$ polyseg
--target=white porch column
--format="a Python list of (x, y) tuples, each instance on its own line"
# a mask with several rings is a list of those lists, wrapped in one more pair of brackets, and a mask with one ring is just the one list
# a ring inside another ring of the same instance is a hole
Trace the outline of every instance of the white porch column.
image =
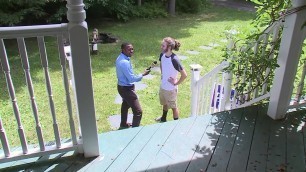
[(199, 94), (198, 81), (200, 78), (200, 72), (202, 68), (202, 66), (198, 64), (193, 64), (195, 65), (190, 65), (191, 71), (191, 113), (190, 115), (191, 117), (199, 115), (197, 109), (198, 111), (198, 100)]
[(91, 63), (89, 51), (89, 43), (87, 23), (85, 22), (86, 14), (84, 7), (83, 0), (67, 0), (67, 9), (68, 7), (67, 17), (69, 21), (68, 28), (71, 47), (72, 66), (76, 96), (77, 110), (79, 117), (82, 137), (83, 145), (84, 157), (93, 157), (99, 155), (99, 150), (97, 128), (95, 112), (93, 93), (92, 77), (91, 68)]
[[(270, 93), (271, 93), (270, 101), (268, 110), (268, 114), (271, 118), (275, 119), (279, 119), (284, 118), (288, 108), (291, 99), (293, 88), (294, 81), (301, 52), (302, 48), (302, 44), (304, 40), (302, 26), (306, 20), (306, 10), (303, 10), (296, 13), (287, 16), (285, 20), (281, 43), (278, 58), (278, 63), (280, 67), (276, 69), (272, 88)], [(293, 0), (293, 8), (301, 6), (306, 5), (306, 0)]]

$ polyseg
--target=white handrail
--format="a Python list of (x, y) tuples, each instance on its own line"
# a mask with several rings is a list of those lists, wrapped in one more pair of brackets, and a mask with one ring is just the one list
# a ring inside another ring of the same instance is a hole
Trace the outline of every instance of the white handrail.
[(254, 104), (270, 97), (270, 93), (266, 93), (268, 94), (263, 95), (251, 100), (252, 101), (249, 101), (237, 106), (237, 108), (241, 108), (253, 105)]
[(212, 70), (206, 74), (198, 80), (198, 84), (202, 84), (206, 81), (212, 76), (220, 72), (222, 72), (222, 70), (229, 66), (229, 62), (225, 61), (222, 62), (222, 63), (217, 66)]
[(32, 37), (45, 36), (55, 36), (59, 33), (67, 32), (68, 28), (68, 24), (67, 23), (64, 23), (60, 24), (42, 25), (30, 26), (26, 26), (6, 27), (0, 27), (0, 39), (9, 39), (21, 37), (24, 38)]

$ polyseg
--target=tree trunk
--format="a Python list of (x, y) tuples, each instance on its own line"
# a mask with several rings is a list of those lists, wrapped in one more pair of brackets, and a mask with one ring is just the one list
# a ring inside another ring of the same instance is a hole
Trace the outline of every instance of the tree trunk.
[(173, 16), (175, 15), (175, 4), (176, 4), (175, 0), (168, 0), (168, 13)]
[(138, 6), (141, 6), (142, 4), (142, 0), (138, 0)]

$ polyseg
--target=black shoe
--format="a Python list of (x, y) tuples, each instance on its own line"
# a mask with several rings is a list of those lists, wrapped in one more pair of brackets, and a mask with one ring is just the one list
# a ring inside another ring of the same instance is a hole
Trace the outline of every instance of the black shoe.
[(160, 122), (167, 122), (167, 120), (162, 118), (162, 116), (161, 116), (157, 118), (156, 117), (155, 121)]
[(120, 130), (130, 128), (133, 126), (129, 123), (125, 123), (127, 124), (119, 125), (121, 126), (117, 129)]

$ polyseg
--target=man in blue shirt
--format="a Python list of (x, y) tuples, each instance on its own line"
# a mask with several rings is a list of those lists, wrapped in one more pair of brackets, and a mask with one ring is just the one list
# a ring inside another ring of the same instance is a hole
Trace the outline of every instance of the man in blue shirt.
[(140, 123), (142, 116), (142, 109), (139, 102), (138, 97), (136, 94), (134, 82), (138, 82), (142, 80), (143, 76), (148, 75), (150, 71), (149, 70), (145, 70), (143, 74), (139, 74), (139, 75), (134, 74), (130, 59), (133, 55), (134, 51), (132, 44), (128, 43), (122, 43), (121, 48), (122, 52), (121, 53), (118, 57), (116, 61), (116, 71), (118, 82), (118, 91), (123, 100), (121, 107), (121, 119), (120, 128), (127, 128), (131, 125), (127, 123), (128, 109), (132, 107), (133, 114), (133, 118), (132, 127), (137, 127), (141, 124)]

